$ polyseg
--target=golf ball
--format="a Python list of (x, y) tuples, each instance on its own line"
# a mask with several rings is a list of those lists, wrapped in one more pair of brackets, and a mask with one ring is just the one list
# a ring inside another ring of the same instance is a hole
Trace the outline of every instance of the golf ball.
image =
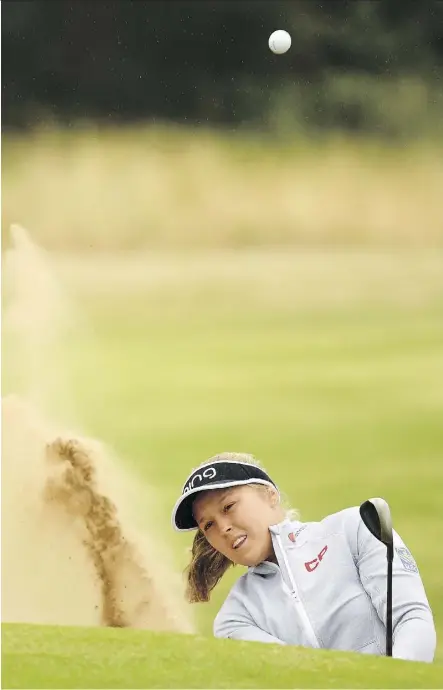
[(269, 47), (272, 52), (276, 54), (281, 54), (286, 53), (289, 49), (291, 45), (291, 36), (287, 31), (283, 30), (276, 30), (270, 35), (269, 40)]

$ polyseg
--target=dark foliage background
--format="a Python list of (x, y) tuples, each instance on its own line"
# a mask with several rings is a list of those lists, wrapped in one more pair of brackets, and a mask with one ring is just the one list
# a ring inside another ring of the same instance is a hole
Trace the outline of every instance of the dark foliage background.
[[(3, 0), (2, 4), (2, 106), (4, 127), (29, 127), (47, 118), (66, 124), (82, 118), (116, 122), (155, 119), (226, 126), (270, 127), (284, 115), (288, 125), (379, 131), (393, 133), (440, 117), (443, 52), (443, 2), (434, 0), (304, 1), (179, 1)], [(268, 50), (267, 39), (275, 28), (285, 28), (292, 34), (292, 47), (286, 55), (276, 57)]]

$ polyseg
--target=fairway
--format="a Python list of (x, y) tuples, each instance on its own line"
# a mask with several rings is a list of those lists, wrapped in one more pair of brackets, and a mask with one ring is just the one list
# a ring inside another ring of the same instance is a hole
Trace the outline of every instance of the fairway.
[(441, 667), (366, 656), (263, 645), (255, 643), (233, 642), (229, 640), (210, 640), (199, 637), (169, 636), (141, 631), (102, 630), (4, 625), (3, 688), (254, 688), (293, 688), (440, 688), (442, 679)]
[[(52, 365), (62, 374), (45, 402), (69, 425), (80, 423), (87, 433), (109, 445), (134, 477), (156, 493), (155, 512), (148, 499), (141, 509), (140, 522), (172, 547), (177, 571), (186, 566), (191, 537), (174, 533), (169, 526), (170, 511), (188, 471), (205, 458), (227, 449), (249, 452), (260, 458), (304, 520), (314, 520), (373, 496), (383, 496), (391, 506), (394, 525), (417, 560), (436, 620), (438, 639), (436, 662), (432, 667), (321, 652), (272, 648), (208, 639), (212, 634), (212, 620), (239, 568), (227, 574), (215, 591), (212, 603), (195, 607), (200, 638), (170, 636), (142, 631), (40, 628), (10, 625), (3, 626), (3, 687), (430, 687), (441, 687), (443, 680), (443, 603), (441, 597), (442, 554), (439, 544), (443, 521), (441, 511), (443, 419), (443, 257), (439, 252), (258, 251), (88, 255), (54, 254), (53, 267), (74, 302), (77, 316)], [(5, 341), (3, 394), (21, 391), (23, 372), (6, 364), (13, 359), (15, 343)]]

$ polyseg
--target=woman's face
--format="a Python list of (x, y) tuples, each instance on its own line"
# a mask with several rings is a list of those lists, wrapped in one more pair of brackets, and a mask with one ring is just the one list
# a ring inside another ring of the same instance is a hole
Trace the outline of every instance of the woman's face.
[(273, 549), (269, 526), (280, 522), (284, 517), (284, 513), (279, 503), (278, 494), (273, 491), (265, 491), (263, 487), (251, 485), (241, 485), (225, 490), (221, 489), (202, 492), (193, 503), (193, 513), (199, 527), (212, 547), (237, 564), (250, 567), (273, 557)]

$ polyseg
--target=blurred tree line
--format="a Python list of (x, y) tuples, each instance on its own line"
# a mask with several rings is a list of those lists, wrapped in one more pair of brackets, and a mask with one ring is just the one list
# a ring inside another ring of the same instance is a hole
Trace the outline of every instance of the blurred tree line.
[[(392, 136), (415, 133), (438, 126), (442, 122), (443, 104), (441, 81), (443, 62), (443, 2), (435, 0), (328, 0), (320, 3), (314, 0), (213, 1), (141, 0), (2, 0), (2, 123), (4, 128), (26, 128), (51, 119), (68, 125), (80, 120), (120, 122), (143, 119), (207, 124), (238, 129), (251, 127), (275, 131), (348, 129)], [(268, 37), (275, 28), (286, 28), (292, 35), (292, 47), (286, 55), (274, 56), (268, 48)]]

